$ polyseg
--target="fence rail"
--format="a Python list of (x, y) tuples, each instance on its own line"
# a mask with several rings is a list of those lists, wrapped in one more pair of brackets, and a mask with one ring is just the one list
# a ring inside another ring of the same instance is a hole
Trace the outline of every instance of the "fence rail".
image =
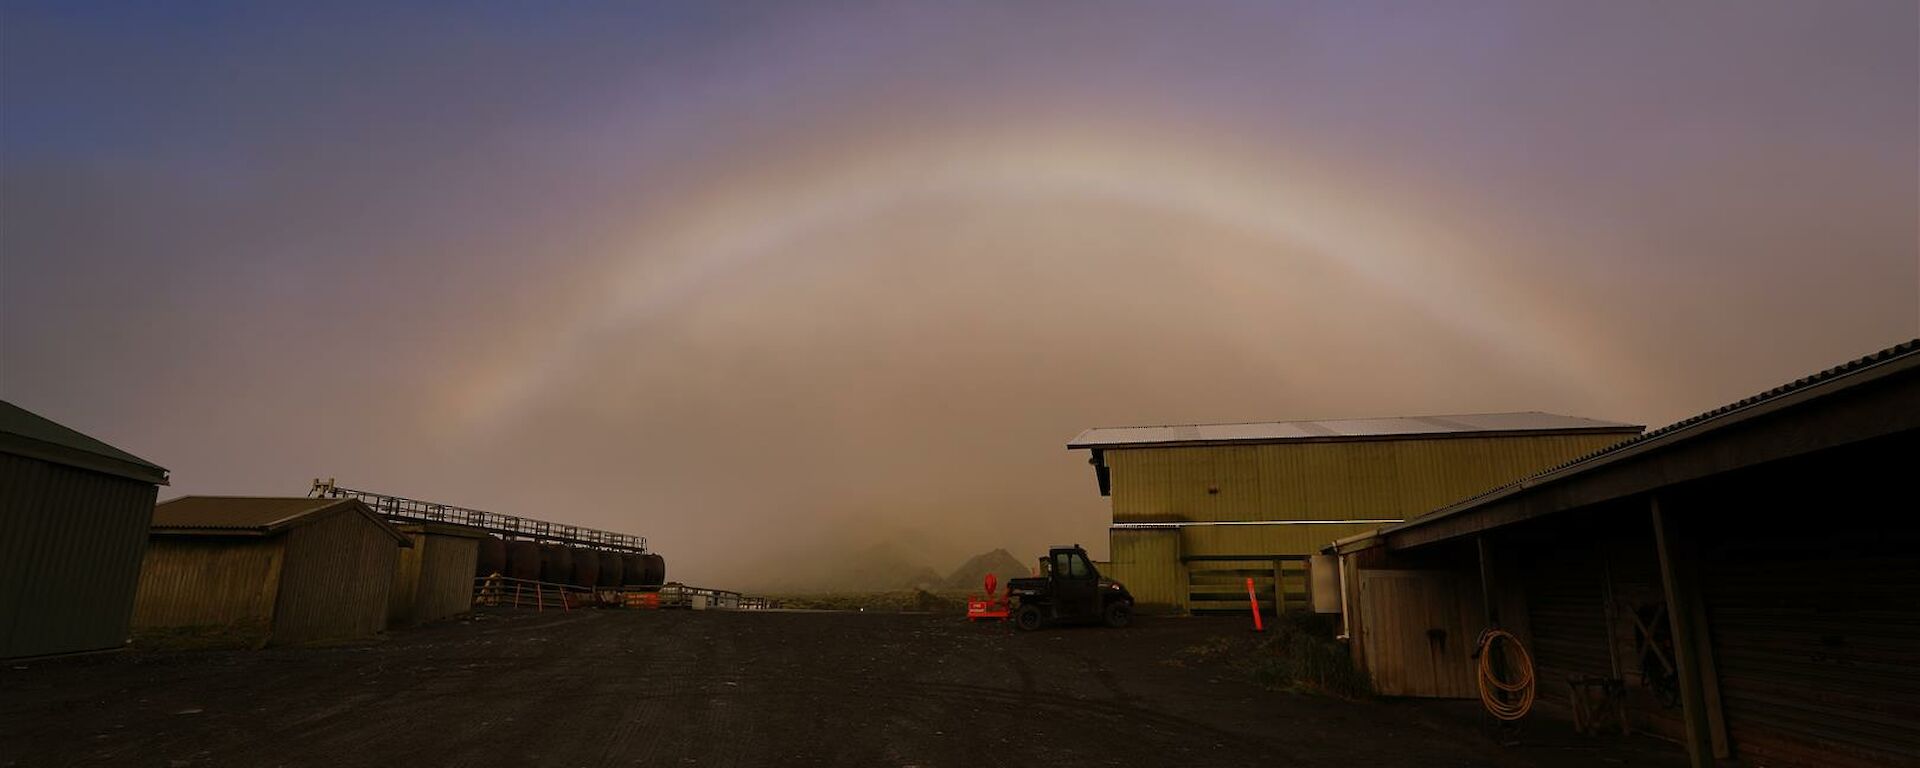
[(594, 596), (591, 590), (582, 587), (493, 575), (475, 578), (474, 605), (480, 606), (538, 610), (570, 610), (592, 604)]
[(441, 522), (477, 528), (508, 537), (595, 547), (622, 552), (646, 553), (647, 541), (645, 537), (557, 523), (341, 487), (333, 479), (321, 480), (316, 478), (309, 492), (311, 498), (354, 498), (366, 503), (378, 514), (391, 520), (406, 522)]
[(663, 609), (728, 610), (760, 610), (778, 606), (765, 597), (743, 595), (738, 592), (677, 584), (654, 586), (631, 585), (615, 588), (597, 588), (513, 578), (496, 574), (476, 578), (473, 604), (477, 606), (537, 610), (570, 610), (587, 607), (615, 607)]

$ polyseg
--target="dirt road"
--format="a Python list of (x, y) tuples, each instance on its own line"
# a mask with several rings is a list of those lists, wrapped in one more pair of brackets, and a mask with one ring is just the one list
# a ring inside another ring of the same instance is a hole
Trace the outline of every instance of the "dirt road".
[(1663, 744), (1568, 741), (1505, 749), (1483, 736), (1458, 709), (1415, 702), (1348, 702), (1262, 689), (1231, 668), (1191, 652), (1247, 633), (1237, 620), (1147, 619), (1129, 630), (1065, 629), (1018, 635), (1000, 626), (968, 626), (949, 616), (806, 613), (582, 612), (478, 620), (400, 632), (380, 642), (338, 647), (236, 652), (128, 653), (37, 662), (0, 669), (0, 765), (469, 766), (1146, 766), (1355, 765), (1399, 766), (1680, 764), (1681, 758)]

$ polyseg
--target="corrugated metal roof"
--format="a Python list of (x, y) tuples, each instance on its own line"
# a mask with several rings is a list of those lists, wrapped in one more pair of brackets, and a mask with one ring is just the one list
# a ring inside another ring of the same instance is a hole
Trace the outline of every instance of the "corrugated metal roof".
[(1914, 339), (1674, 423), (1500, 487), (1496, 488), (1399, 524), (1384, 527), (1376, 533), (1382, 534), (1414, 527), (1469, 510), (1505, 497), (1603, 466), (1620, 458), (1678, 442), (1707, 431), (1721, 422), (1734, 420), (1754, 409), (1796, 395), (1813, 396), (1808, 390), (1839, 385), (1841, 381), (1872, 371), (1888, 371), (1920, 365), (1920, 339)]
[(167, 484), (167, 471), (159, 466), (6, 401), (0, 399), (0, 450), (52, 462), (158, 484)]
[(243, 497), (187, 496), (160, 503), (155, 509), (152, 524), (153, 533), (185, 535), (274, 535), (343, 508), (351, 508), (375, 523), (397, 540), (408, 541), (406, 537), (357, 499), (293, 497)]
[(1408, 439), (1508, 433), (1638, 433), (1644, 426), (1534, 411), (1517, 412), (1373, 418), (1101, 428), (1088, 429), (1068, 443), (1068, 449), (1166, 445), (1213, 445), (1217, 444)]

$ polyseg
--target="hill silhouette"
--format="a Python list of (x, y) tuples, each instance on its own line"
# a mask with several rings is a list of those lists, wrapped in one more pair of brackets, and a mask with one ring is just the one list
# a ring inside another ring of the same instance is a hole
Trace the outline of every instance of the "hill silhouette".
[(1001, 584), (1012, 578), (1029, 575), (1032, 569), (1024, 565), (1006, 550), (1002, 548), (972, 557), (957, 568), (942, 583), (942, 588), (950, 590), (980, 590), (985, 574), (994, 573)]

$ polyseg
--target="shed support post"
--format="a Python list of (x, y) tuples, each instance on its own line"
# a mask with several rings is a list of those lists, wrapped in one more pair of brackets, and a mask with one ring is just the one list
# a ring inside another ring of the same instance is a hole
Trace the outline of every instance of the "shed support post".
[(1690, 763), (1697, 768), (1713, 766), (1716, 756), (1725, 757), (1728, 751), (1718, 706), (1718, 688), (1714, 673), (1704, 608), (1701, 602), (1693, 542), (1674, 518), (1663, 509), (1660, 497), (1653, 496), (1649, 503), (1671, 631), (1683, 711), (1682, 718)]
[(1475, 542), (1477, 551), (1481, 593), (1483, 602), (1483, 609), (1486, 626), (1490, 628), (1499, 626), (1499, 614), (1496, 606), (1493, 582), (1493, 567), (1485, 535), (1475, 535)]
[(1274, 592), (1273, 598), (1274, 612), (1277, 619), (1287, 612), (1286, 595), (1284, 560), (1272, 560)]

